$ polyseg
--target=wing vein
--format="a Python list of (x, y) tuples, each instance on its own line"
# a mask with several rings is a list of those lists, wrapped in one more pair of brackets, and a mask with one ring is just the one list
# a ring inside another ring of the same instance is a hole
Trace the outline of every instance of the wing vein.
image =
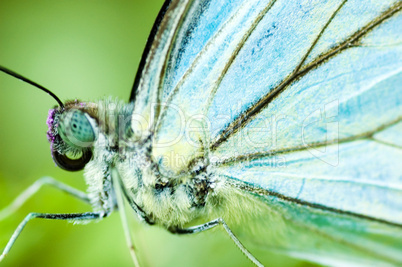
[(254, 187), (248, 184), (238, 181), (231, 177), (231, 178), (226, 179), (228, 183), (242, 190), (255, 194), (262, 196), (270, 196), (289, 202), (299, 205), (304, 206), (315, 209), (329, 212), (337, 214), (344, 215), (360, 219), (363, 219), (399, 228), (402, 228), (402, 224), (362, 214), (330, 207), (324, 205), (306, 201), (299, 199), (287, 196), (277, 192), (271, 190)]
[[(366, 253), (371, 253), (376, 255), (388, 261), (393, 261), (392, 259), (385, 256), (377, 251), (369, 249), (360, 243), (360, 244), (353, 243), (349, 241), (344, 238), (331, 234), (327, 231), (324, 231), (305, 223), (298, 221), (292, 220), (290, 221), (299, 227), (304, 229), (307, 231), (315, 233), (321, 236), (331, 240), (335, 242), (338, 242), (349, 246)], [(235, 178), (223, 175), (222, 177), (229, 185), (234, 187), (240, 189), (242, 184)], [(271, 212), (275, 213), (275, 215), (280, 217), (285, 220), (289, 220), (289, 218), (286, 218), (283, 213), (276, 209), (270, 209)], [(279, 249), (276, 245), (274, 249)], [(267, 194), (263, 195), (264, 196)]]
[(367, 132), (354, 136), (338, 139), (306, 144), (299, 146), (283, 149), (273, 150), (268, 152), (256, 153), (252, 153), (229, 158), (219, 161), (215, 162), (215, 165), (229, 165), (237, 162), (241, 162), (250, 160), (257, 159), (269, 156), (274, 156), (289, 153), (297, 152), (311, 149), (315, 149), (321, 147), (330, 145), (346, 143), (358, 140), (369, 139), (373, 139), (373, 135), (402, 121), (402, 117), (399, 118), (386, 124), (382, 125), (371, 131)]
[(302, 66), (305, 62), (307, 58), (310, 54), (313, 49), (321, 37), (324, 32), (333, 20), (338, 12), (339, 12), (347, 1), (348, 0), (344, 0), (335, 11), (328, 20), (314, 41), (311, 45), (307, 52), (303, 57), (299, 64), (295, 69), (293, 72), (293, 74), (297, 74)]
[(380, 144), (381, 144), (391, 147), (399, 149), (402, 149), (402, 146), (397, 145), (392, 143), (386, 142), (382, 140), (377, 139), (373, 137), (372, 140)]
[(276, 1), (277, 0), (272, 0), (274, 1), (269, 2), (267, 6), (260, 12), (248, 30), (244, 35), (231, 56), (228, 60), (225, 66), (220, 74), (211, 91), (209, 95), (209, 97), (204, 112), (207, 112), (209, 108), (213, 101), (213, 97), (214, 97), (218, 88), (227, 72), (237, 56), (250, 36), (252, 34), (259, 23), (265, 16), (272, 7)]
[[(355, 46), (357, 42), (374, 28), (382, 23), (382, 22), (391, 17), (401, 10), (402, 2), (399, 2), (380, 15), (346, 39), (346, 40), (322, 55), (317, 57), (317, 58), (296, 73), (294, 72), (286, 78), (275, 88), (264, 96), (264, 97), (251, 107), (241, 114), (229, 124), (226, 128), (222, 130), (220, 134), (211, 145), (210, 149), (214, 151), (218, 147), (232, 135), (240, 129), (244, 128), (249, 123), (253, 117), (266, 107), (293, 82), (322, 64), (323, 62), (332, 58), (340, 52), (351, 47)], [(338, 10), (334, 12), (339, 12), (339, 8)], [(333, 19), (332, 15), (330, 20)]]
[[(225, 74), (231, 65), (238, 53), (241, 49), (255, 28), (276, 1), (277, 0), (273, 0), (260, 12), (255, 20), (252, 24), (250, 28), (241, 39), (234, 52), (227, 62), (224, 68), (215, 83), (215, 86), (211, 90), (206, 106), (205, 110), (207, 110), (212, 101), (214, 95), (217, 89)], [(163, 118), (166, 114), (169, 105), (172, 101), (175, 96), (178, 92), (180, 87), (182, 86), (186, 79), (193, 71), (200, 60), (217, 38), (222, 32), (224, 28), (221, 28), (207, 43), (201, 51), (197, 55), (190, 67), (186, 71), (180, 79), (175, 87), (169, 95), (160, 114), (156, 129), (156, 133), (160, 129)], [(236, 17), (236, 13), (227, 20), (225, 24), (227, 24)]]

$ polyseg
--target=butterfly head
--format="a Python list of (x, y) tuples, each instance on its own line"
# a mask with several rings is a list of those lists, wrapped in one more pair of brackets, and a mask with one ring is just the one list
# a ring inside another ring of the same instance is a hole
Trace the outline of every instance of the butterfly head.
[(96, 137), (98, 121), (97, 117), (98, 111), (96, 104), (83, 102), (77, 100), (69, 101), (64, 104), (53, 92), (39, 84), (5, 67), (0, 65), (0, 71), (34, 86), (44, 92), (50, 95), (58, 104), (55, 108), (51, 109), (47, 120), (48, 129), (47, 134), (48, 139), (51, 144), (51, 148), (53, 159), (57, 165), (63, 169), (70, 171), (77, 171), (83, 169), (87, 163), (92, 159), (92, 150)]
[(92, 151), (93, 145), (97, 137), (96, 132), (98, 122), (97, 121), (96, 117), (97, 110), (95, 105), (91, 103), (86, 103), (75, 100), (66, 102), (63, 107), (57, 107), (50, 109), (47, 121), (48, 128), (47, 137), (51, 145), (52, 156), (55, 163), (61, 168), (70, 171), (77, 171), (83, 169), (87, 163), (92, 159)]

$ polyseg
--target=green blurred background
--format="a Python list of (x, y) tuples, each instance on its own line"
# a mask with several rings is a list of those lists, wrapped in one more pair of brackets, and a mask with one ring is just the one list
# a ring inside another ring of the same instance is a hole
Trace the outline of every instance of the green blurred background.
[[(18, 72), (50, 89), (63, 100), (72, 99), (95, 100), (105, 96), (112, 96), (127, 100), (137, 67), (149, 32), (163, 1), (34, 1), (0, 0), (0, 64)], [(74, 187), (85, 190), (82, 172), (70, 173), (58, 169), (52, 161), (46, 135), (46, 120), (48, 109), (56, 104), (50, 97), (31, 86), (0, 73), (0, 143), (0, 208), (6, 206), (23, 190), (40, 177), (51, 176)], [(127, 250), (118, 212), (103, 221), (86, 225), (75, 225), (61, 221), (45, 221), (38, 219), (29, 223), (1, 266), (131, 266), (132, 262)], [(252, 266), (221, 229), (208, 233), (182, 237), (174, 236), (159, 228), (139, 224), (132, 215), (131, 222), (143, 266)], [(4, 248), (15, 228), (28, 212), (52, 212), (57, 213), (90, 211), (90, 207), (52, 188), (44, 188), (15, 214), (0, 223), (0, 250)], [(266, 257), (273, 266), (307, 266), (303, 262), (267, 253)]]

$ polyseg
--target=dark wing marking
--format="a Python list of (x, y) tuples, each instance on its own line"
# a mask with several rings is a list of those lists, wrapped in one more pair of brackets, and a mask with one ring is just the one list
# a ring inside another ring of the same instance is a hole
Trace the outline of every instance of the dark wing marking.
[(183, 18), (187, 13), (188, 7), (191, 6), (192, 1), (172, 1), (166, 2), (155, 25), (153, 34), (147, 45), (147, 47), (142, 60), (141, 69), (137, 77), (133, 88), (132, 99), (133, 101), (135, 98), (134, 114), (140, 114), (148, 118), (152, 124), (150, 130), (152, 131), (155, 126), (154, 122), (158, 115), (159, 109), (159, 98), (161, 94), (160, 89), (161, 91), (162, 78), (168, 56), (171, 50), (172, 43), (181, 23)]
[(145, 47), (142, 55), (140, 63), (138, 68), (132, 88), (129, 100), (129, 102), (133, 102), (135, 101), (138, 88), (145, 66), (147, 58), (149, 57), (149, 53), (153, 43), (156, 35), (163, 19), (172, 1), (173, 0), (165, 0), (164, 4), (159, 12), (152, 28)]

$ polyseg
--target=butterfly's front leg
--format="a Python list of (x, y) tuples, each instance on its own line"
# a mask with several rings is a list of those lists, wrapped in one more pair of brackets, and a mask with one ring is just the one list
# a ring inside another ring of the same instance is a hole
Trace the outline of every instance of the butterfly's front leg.
[[(11, 204), (0, 211), (0, 220), (1, 220), (9, 216), (19, 208), (33, 195), (44, 185), (51, 185), (60, 190), (67, 193), (72, 196), (83, 201), (84, 202), (90, 204), (89, 198), (86, 193), (69, 186), (58, 181), (50, 177), (44, 177), (38, 180), (19, 195)], [(8, 242), (4, 250), (0, 256), (0, 263), (8, 253), (27, 223), (31, 220), (37, 218), (60, 220), (93, 220), (100, 219), (107, 216), (111, 211), (101, 211), (99, 212), (73, 213), (67, 214), (32, 213), (29, 213), (18, 226), (17, 228)]]
[(45, 185), (50, 185), (86, 203), (90, 204), (90, 200), (86, 193), (83, 192), (70, 186), (60, 182), (51, 177), (42, 177), (31, 185), (18, 196), (11, 204), (0, 210), (0, 221), (3, 220), (12, 214), (18, 209), (32, 196), (39, 191), (40, 188)]
[(0, 263), (9, 252), (11, 248), (22, 231), (28, 222), (33, 219), (38, 218), (58, 220), (93, 220), (100, 219), (107, 216), (110, 213), (106, 213), (102, 211), (103, 212), (94, 212), (78, 213), (60, 214), (38, 213), (29, 213), (19, 225), (8, 242), (4, 250), (0, 256)]
[(222, 225), (228, 234), (229, 236), (234, 242), (239, 249), (257, 266), (263, 266), (244, 246), (240, 241), (234, 234), (226, 223), (222, 218), (218, 218), (216, 219), (203, 224), (187, 228), (171, 227), (168, 228), (168, 231), (175, 234), (192, 234), (200, 232), (211, 229), (218, 225)]

